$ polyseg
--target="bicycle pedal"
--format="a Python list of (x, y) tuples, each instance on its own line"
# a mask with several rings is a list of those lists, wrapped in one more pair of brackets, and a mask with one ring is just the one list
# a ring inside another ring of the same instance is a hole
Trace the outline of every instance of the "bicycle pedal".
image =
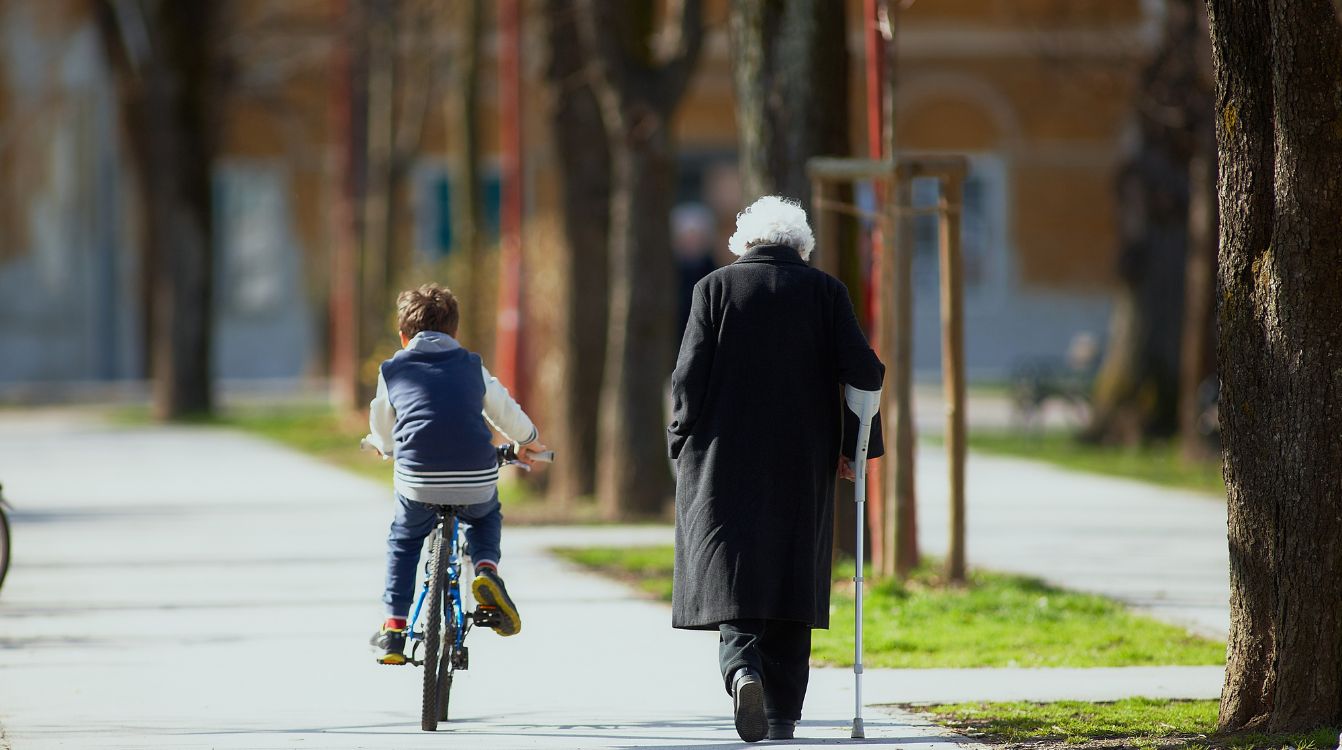
[(472, 615), (472, 619), (476, 625), (484, 627), (492, 627), (498, 623), (499, 612), (496, 607), (480, 605)]
[(469, 650), (467, 646), (462, 646), (453, 652), (452, 659), (452, 665), (455, 670), (469, 670)]

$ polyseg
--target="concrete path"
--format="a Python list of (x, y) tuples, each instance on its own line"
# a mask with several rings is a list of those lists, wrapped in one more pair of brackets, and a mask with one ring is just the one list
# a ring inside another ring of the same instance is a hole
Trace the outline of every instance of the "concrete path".
[[(390, 514), (387, 488), (253, 438), (213, 429), (127, 429), (96, 425), (77, 417), (0, 412), (0, 480), (14, 505), (15, 563), (0, 595), (0, 748), (401, 748), (457, 746), (476, 748), (739, 747), (716, 670), (716, 636), (671, 631), (664, 605), (631, 597), (628, 589), (561, 564), (543, 550), (567, 529), (506, 529), (504, 571), (526, 617), (524, 633), (506, 641), (484, 631), (471, 635), (472, 669), (457, 681), (446, 738), (418, 731), (419, 670), (376, 666), (364, 642), (379, 619), (383, 536)], [(850, 673), (822, 669), (814, 675), (798, 748), (845, 743), (852, 709)], [(954, 740), (913, 717), (870, 709), (867, 745), (950, 748)], [(656, 528), (603, 529), (605, 535), (636, 540), (667, 532)], [(873, 704), (891, 698), (877, 690), (866, 695)]]
[[(1229, 627), (1229, 571), (1225, 501), (1212, 495), (1062, 469), (1044, 463), (971, 453), (967, 465), (967, 554), (970, 565), (1033, 575), (1067, 588), (1105, 594), (1158, 617), (1218, 638), (1226, 638)], [(948, 545), (947, 464), (943, 447), (922, 446), (916, 455), (920, 542), (924, 554), (944, 555)]]

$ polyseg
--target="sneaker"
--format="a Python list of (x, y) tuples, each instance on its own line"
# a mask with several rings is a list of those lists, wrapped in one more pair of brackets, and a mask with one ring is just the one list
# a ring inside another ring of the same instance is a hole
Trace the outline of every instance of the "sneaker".
[(388, 665), (403, 665), (408, 662), (404, 653), (406, 638), (406, 629), (389, 628), (384, 624), (379, 631), (372, 636), (370, 643), (379, 654), (376, 659), (378, 663)]
[(744, 742), (753, 743), (766, 738), (769, 734), (769, 727), (764, 708), (764, 693), (762, 681), (754, 672), (744, 667), (737, 671), (733, 684), (734, 722), (739, 736)]
[(512, 636), (521, 631), (521, 621), (515, 605), (509, 596), (503, 581), (492, 567), (481, 566), (476, 572), (472, 585), (472, 593), (478, 605), (493, 610), (492, 629), (501, 636)]
[(795, 722), (779, 721), (770, 721), (768, 727), (768, 740), (791, 740), (795, 738)]

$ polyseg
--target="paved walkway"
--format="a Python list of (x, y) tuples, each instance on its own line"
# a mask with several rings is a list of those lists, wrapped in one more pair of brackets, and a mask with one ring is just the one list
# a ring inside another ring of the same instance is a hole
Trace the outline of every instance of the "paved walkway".
[[(1224, 500), (1210, 495), (1062, 469), (1045, 463), (971, 453), (967, 467), (967, 554), (970, 565), (1034, 575), (1067, 588), (1106, 594), (1160, 618), (1218, 638), (1226, 638), (1229, 627), (1229, 564)], [(924, 554), (944, 555), (948, 545), (947, 464), (943, 448), (924, 445), (916, 455), (921, 544)]]
[[(48, 416), (0, 412), (0, 479), (15, 507), (15, 562), (0, 598), (0, 748), (406, 748), (460, 745), (475, 748), (738, 747), (716, 669), (715, 635), (672, 631), (664, 605), (634, 598), (623, 586), (575, 571), (543, 552), (563, 529), (506, 530), (504, 570), (527, 618), (523, 634), (507, 641), (484, 632), (472, 635), (472, 669), (459, 679), (446, 738), (418, 731), (419, 671), (373, 665), (364, 641), (380, 615), (382, 539), (390, 511), (386, 488), (267, 443), (234, 433), (207, 429), (130, 429), (102, 426), (65, 415)], [(840, 669), (815, 673), (797, 748), (845, 743), (851, 712), (851, 675)], [(954, 740), (911, 716), (868, 710), (868, 745), (951, 748)], [(614, 528), (593, 532), (625, 539), (649, 538), (666, 530)], [(875, 704), (894, 694), (872, 689), (866, 696)]]
[[(0, 478), (16, 507), (15, 564), (0, 598), (0, 748), (94, 747), (437, 747), (445, 740), (418, 732), (418, 671), (373, 666), (362, 644), (379, 615), (382, 536), (390, 512), (385, 488), (282, 448), (235, 433), (206, 429), (128, 429), (99, 425), (76, 415), (0, 413)], [(664, 605), (631, 597), (625, 587), (574, 570), (544, 553), (556, 544), (667, 544), (669, 528), (637, 527), (506, 529), (505, 570), (527, 617), (524, 634), (508, 641), (483, 632), (472, 637), (472, 670), (462, 675), (448, 732), (477, 747), (738, 747), (715, 670), (715, 636), (671, 631)], [(1106, 593), (1175, 621), (1223, 635), (1228, 619), (1223, 505), (1214, 499), (1017, 460), (974, 455), (969, 470), (969, 550), (971, 564), (1035, 574), (1068, 587)], [(1220, 668), (1160, 668), (1097, 670), (871, 670), (865, 683), (868, 703), (992, 700), (1110, 699), (1127, 696), (1216, 697), (1221, 681)], [(852, 676), (847, 670), (815, 669), (799, 746), (846, 743)], [(919, 450), (920, 510), (925, 551), (944, 550), (944, 462), (939, 448)], [(870, 745), (952, 747), (951, 740), (913, 716), (868, 710)]]

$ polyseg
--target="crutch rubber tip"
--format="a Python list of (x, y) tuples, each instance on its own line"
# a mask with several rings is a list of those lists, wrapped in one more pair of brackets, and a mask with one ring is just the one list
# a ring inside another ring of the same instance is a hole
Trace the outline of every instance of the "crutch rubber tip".
[(865, 734), (863, 720), (860, 718), (854, 718), (850, 738), (853, 739), (865, 739)]

